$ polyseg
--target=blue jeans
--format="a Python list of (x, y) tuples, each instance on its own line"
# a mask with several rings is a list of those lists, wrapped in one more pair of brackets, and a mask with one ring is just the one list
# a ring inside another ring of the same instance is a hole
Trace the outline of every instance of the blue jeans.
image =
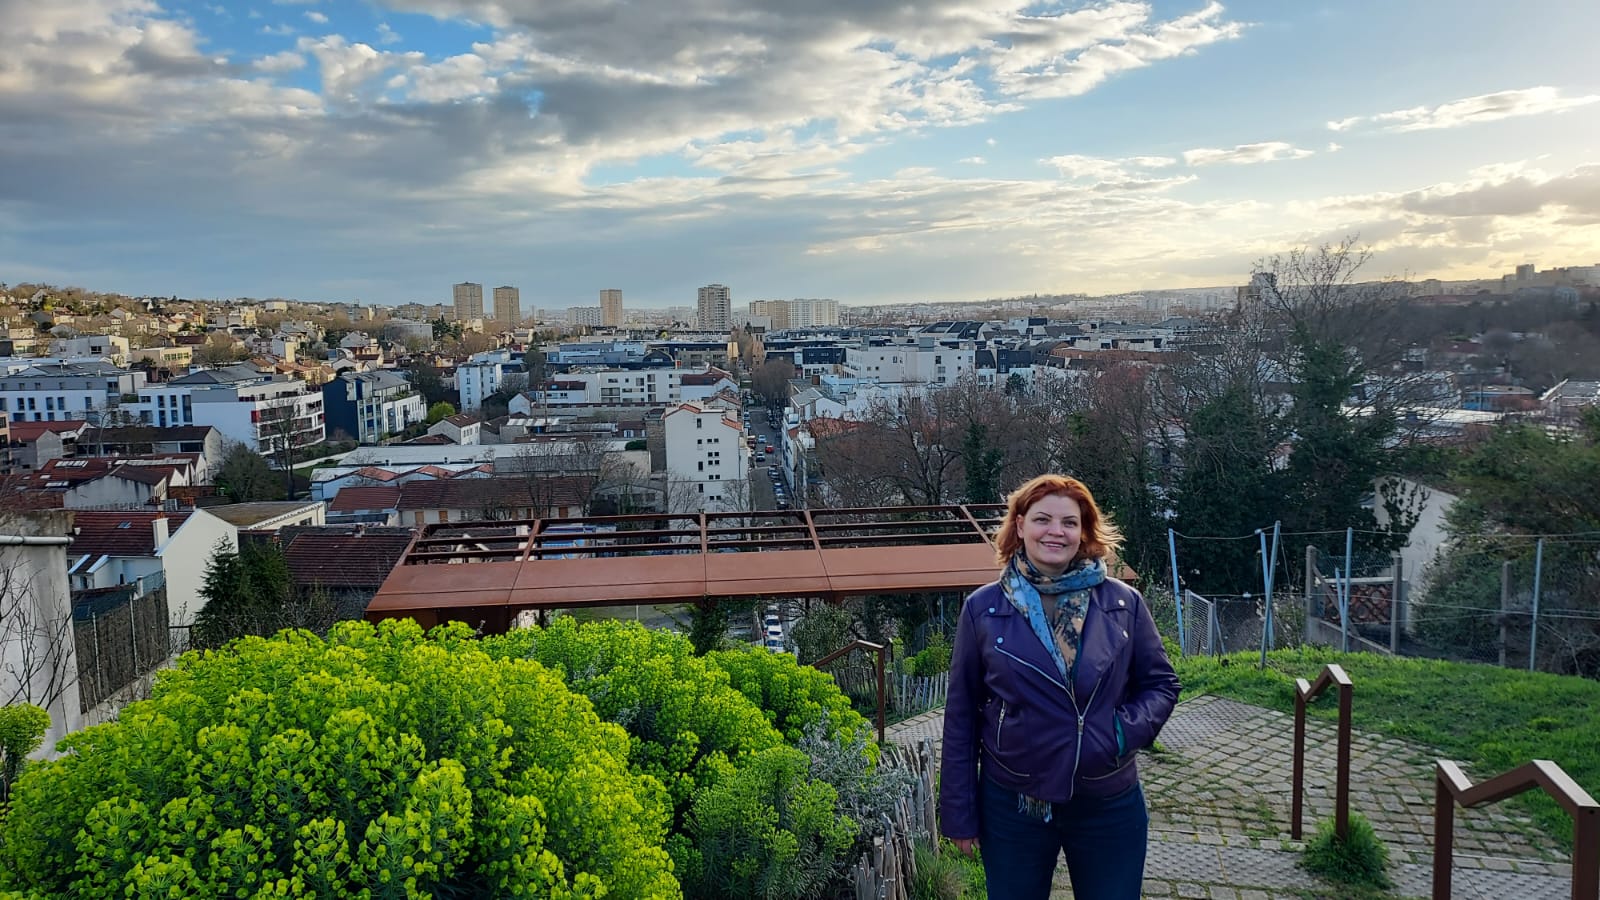
[(1065, 804), (1054, 804), (1050, 823), (1020, 811), (1018, 794), (982, 779), (979, 841), (989, 900), (1047, 900), (1059, 856), (1064, 852), (1075, 897), (1081, 900), (1138, 900), (1141, 895), (1149, 820), (1142, 789), (1138, 784), (1112, 798), (1076, 798)]

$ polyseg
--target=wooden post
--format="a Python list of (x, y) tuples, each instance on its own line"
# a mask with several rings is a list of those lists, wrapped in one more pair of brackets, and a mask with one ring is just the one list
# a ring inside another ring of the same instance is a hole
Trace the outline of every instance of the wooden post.
[(1443, 771), (1437, 771), (1436, 778), (1434, 844), (1432, 878), (1432, 900), (1450, 900), (1453, 856), (1453, 838), (1455, 798), (1449, 789)]
[(1297, 690), (1295, 696), (1294, 748), (1292, 764), (1292, 787), (1291, 794), (1292, 804), (1290, 820), (1292, 838), (1299, 841), (1302, 837), (1304, 762), (1306, 701), (1302, 692)]

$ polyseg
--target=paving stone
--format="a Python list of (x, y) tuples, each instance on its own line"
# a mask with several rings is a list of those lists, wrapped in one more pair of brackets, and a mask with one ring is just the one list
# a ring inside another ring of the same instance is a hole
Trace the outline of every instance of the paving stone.
[[(1218, 697), (1201, 697), (1180, 703), (1161, 735), (1162, 754), (1143, 754), (1140, 763), (1152, 825), (1146, 870), (1146, 897), (1247, 900), (1299, 900), (1303, 891), (1330, 891), (1298, 866), (1305, 843), (1289, 840), (1288, 815), (1291, 804), (1292, 717)], [(1423, 898), (1431, 895), (1433, 752), (1426, 748), (1356, 732), (1351, 807), (1367, 816), (1390, 849), (1396, 897)], [(1477, 810), (1458, 810), (1454, 878), (1454, 896), (1503, 900), (1555, 900), (1569, 895), (1569, 853), (1533, 826), (1528, 817), (1500, 806)], [(1333, 814), (1334, 725), (1315, 719), (1308, 724), (1305, 824), (1308, 835)], [(889, 729), (888, 740), (908, 744), (942, 738), (942, 711), (914, 718)], [(1063, 866), (1052, 898), (1071, 898)]]

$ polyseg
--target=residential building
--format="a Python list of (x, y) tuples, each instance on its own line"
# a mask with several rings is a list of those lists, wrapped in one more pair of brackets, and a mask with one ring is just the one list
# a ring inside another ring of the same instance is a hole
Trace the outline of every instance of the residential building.
[(375, 527), (362, 524), (332, 524), (315, 527), (293, 526), (281, 529), (277, 536), (296, 592), (303, 597), (321, 591), (333, 605), (335, 616), (340, 619), (360, 619), (368, 604), (404, 554), (414, 535), (413, 529), (400, 527)]
[(731, 291), (726, 285), (712, 284), (699, 288), (698, 292), (697, 313), (697, 327), (703, 330), (724, 333), (730, 329), (731, 309)]
[(9, 417), (4, 413), (0, 413), (0, 478), (5, 478), (11, 475), (14, 468), (12, 439), (10, 430)]
[(484, 309), (482, 285), (478, 283), (464, 282), (453, 285), (453, 297), (455, 317), (455, 321), (464, 322), (473, 319), (481, 319), (484, 314)]
[(100, 360), (79, 361), (32, 365), (18, 372), (0, 377), (0, 412), (8, 412), (13, 422), (79, 420), (99, 422), (103, 417), (130, 413), (125, 406), (138, 403), (138, 393), (146, 384), (146, 374), (139, 370), (126, 370)]
[(585, 307), (568, 307), (567, 312), (567, 324), (574, 326), (591, 327), (601, 327), (603, 320), (603, 312), (601, 307)]
[(522, 321), (519, 289), (512, 286), (500, 286), (493, 290), (494, 317), (504, 330), (514, 328)]
[(789, 328), (833, 327), (839, 325), (838, 301), (830, 299), (796, 299), (789, 302)]
[(624, 320), (622, 291), (618, 289), (601, 289), (600, 294), (601, 326), (606, 327), (617, 327), (622, 325)]
[(191, 483), (210, 484), (215, 470), (220, 465), (225, 452), (225, 438), (219, 430), (211, 426), (170, 426), (164, 429), (157, 429), (146, 426), (133, 426), (85, 429), (77, 443), (77, 451), (84, 456), (134, 457), (167, 454), (189, 454), (198, 456), (197, 472)]
[(424, 397), (403, 377), (390, 369), (368, 372), (344, 371), (321, 388), (326, 418), (325, 428), (329, 434), (346, 434), (361, 444), (376, 444), (426, 419), (427, 413)]
[(533, 387), (525, 394), (513, 399), (509, 407), (511, 413), (532, 414), (535, 408), (546, 409), (587, 404), (626, 406), (675, 404), (681, 401), (706, 399), (726, 388), (737, 390), (737, 381), (729, 372), (713, 367), (701, 369), (673, 368), (629, 369), (609, 369), (573, 372), (555, 379), (540, 388)]
[(9, 424), (9, 444), (12, 454), (12, 465), (17, 472), (33, 471), (49, 460), (73, 458), (77, 455), (77, 447), (80, 436), (90, 428), (84, 421), (33, 422), (16, 421)]
[(484, 399), (499, 390), (505, 375), (521, 373), (521, 361), (513, 362), (511, 351), (503, 348), (471, 355), (467, 362), (458, 366), (455, 375), (460, 401), (459, 408), (463, 411), (473, 411), (481, 408)]
[(237, 528), (203, 509), (174, 512), (137, 510), (77, 511), (73, 519), (74, 536), (68, 550), (68, 573), (74, 591), (144, 582), (148, 586), (160, 578), (166, 586), (170, 626), (189, 627), (205, 602), (202, 592), (205, 568), (218, 546), (237, 549)]
[(397, 506), (403, 525), (413, 526), (454, 522), (568, 517), (582, 515), (587, 498), (583, 496), (584, 479), (568, 475), (530, 473), (521, 475), (474, 479), (419, 480), (402, 484)]
[(339, 491), (328, 504), (326, 516), (329, 524), (365, 523), (371, 525), (390, 526), (399, 524), (398, 504), (400, 493), (399, 485), (376, 485), (372, 486), (348, 486)]
[(950, 384), (973, 370), (975, 350), (971, 345), (954, 347), (937, 342), (933, 336), (922, 335), (907, 343), (864, 341), (858, 346), (847, 348), (845, 374), (857, 378), (886, 383), (902, 382), (936, 384)]
[(764, 320), (770, 323), (770, 330), (781, 330), (790, 328), (790, 305), (787, 301), (775, 300), (753, 301), (747, 307), (748, 313), (746, 321), (753, 324), (757, 320)]
[(470, 413), (457, 413), (436, 423), (428, 429), (428, 434), (443, 436), (456, 445), (476, 445), (481, 443), (482, 422), (478, 416)]
[(174, 489), (194, 486), (201, 472), (198, 454), (174, 453), (127, 457), (59, 459), (44, 461), (37, 471), (26, 476), (17, 486), (27, 495), (26, 504), (32, 508), (105, 509), (148, 509), (164, 506)]
[(668, 485), (668, 511), (676, 513), (737, 511), (749, 508), (749, 453), (744, 444), (744, 432), (737, 412), (686, 401), (668, 410), (663, 418), (666, 469)]
[(54, 356), (75, 357), (88, 357), (105, 359), (118, 367), (128, 365), (130, 354), (129, 342), (126, 338), (110, 335), (85, 335), (80, 337), (55, 339), (51, 343), (49, 354)]
[(247, 502), (205, 507), (206, 512), (228, 523), (240, 531), (267, 532), (295, 526), (320, 526), (326, 523), (326, 505), (319, 501), (265, 501)]
[(163, 428), (173, 425), (210, 425), (220, 430), (227, 440), (238, 442), (258, 453), (269, 454), (317, 445), (325, 441), (324, 400), (321, 391), (288, 376), (262, 374), (246, 364), (194, 372), (162, 384), (144, 387), (140, 395), (146, 422)]

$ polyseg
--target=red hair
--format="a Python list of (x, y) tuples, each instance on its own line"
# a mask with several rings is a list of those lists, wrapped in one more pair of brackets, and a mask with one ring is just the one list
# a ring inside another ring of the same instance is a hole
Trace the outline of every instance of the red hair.
[(1035, 477), (1012, 492), (1008, 497), (1004, 521), (996, 537), (996, 557), (999, 565), (1004, 566), (1023, 544), (1018, 525), (1021, 518), (1037, 503), (1048, 496), (1061, 495), (1071, 498), (1079, 504), (1082, 533), (1081, 544), (1073, 562), (1085, 558), (1105, 559), (1113, 554), (1122, 541), (1122, 535), (1102, 513), (1089, 490), (1081, 481), (1065, 475), (1048, 474)]

